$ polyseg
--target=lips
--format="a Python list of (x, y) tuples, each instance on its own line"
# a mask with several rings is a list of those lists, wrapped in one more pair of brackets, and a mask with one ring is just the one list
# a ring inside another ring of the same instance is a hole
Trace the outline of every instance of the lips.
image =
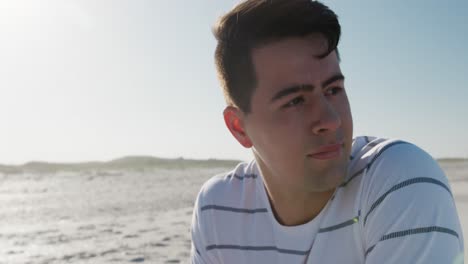
[(340, 144), (335, 144), (323, 146), (318, 149), (313, 153), (308, 155), (310, 157), (316, 159), (324, 160), (333, 159), (338, 157), (341, 156), (343, 147), (343, 143), (338, 143)]

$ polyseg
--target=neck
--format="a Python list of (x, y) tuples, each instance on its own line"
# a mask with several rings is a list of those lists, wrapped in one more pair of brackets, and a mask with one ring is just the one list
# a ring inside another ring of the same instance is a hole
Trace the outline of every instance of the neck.
[(291, 196), (273, 192), (265, 181), (265, 187), (274, 216), (279, 223), (286, 226), (294, 226), (304, 224), (314, 219), (320, 213), (334, 193), (334, 189), (328, 191), (303, 194), (296, 193)]
[(328, 190), (306, 190), (300, 186), (289, 186), (285, 187), (283, 183), (276, 181), (275, 178), (261, 160), (257, 159), (257, 164), (262, 174), (266, 192), (274, 215), (277, 221), (281, 224), (287, 226), (292, 226), (304, 224), (314, 219), (322, 210), (328, 202), (333, 194), (336, 188)]

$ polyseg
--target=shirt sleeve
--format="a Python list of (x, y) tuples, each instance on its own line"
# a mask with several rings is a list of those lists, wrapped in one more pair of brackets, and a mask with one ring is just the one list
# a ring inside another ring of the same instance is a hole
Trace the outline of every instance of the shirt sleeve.
[(201, 214), (201, 207), (200, 205), (203, 199), (203, 186), (202, 189), (198, 195), (194, 205), (191, 227), (190, 229), (192, 242), (191, 245), (190, 259), (190, 263), (195, 264), (206, 264), (223, 263), (215, 259), (212, 254), (207, 254), (206, 248), (209, 229), (208, 230), (209, 223), (207, 223), (208, 219)]
[(385, 150), (366, 171), (367, 186), (365, 201), (360, 220), (364, 235), (365, 264), (393, 263), (463, 263), (463, 235), (455, 203), (447, 177), (433, 158), (421, 149), (409, 143), (405, 143), (392, 146)]

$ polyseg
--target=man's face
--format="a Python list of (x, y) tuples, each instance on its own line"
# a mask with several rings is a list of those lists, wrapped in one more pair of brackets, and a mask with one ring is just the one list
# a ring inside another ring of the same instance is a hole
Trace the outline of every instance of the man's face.
[[(352, 117), (336, 52), (333, 52), (323, 59), (316, 58), (327, 50), (327, 44), (325, 38), (317, 34), (301, 38), (290, 38), (267, 44), (252, 51), (252, 59), (258, 83), (251, 98), (251, 112), (241, 118), (246, 134), (253, 146), (253, 151), (267, 182), (271, 185), (295, 191), (317, 192), (328, 191), (339, 185), (345, 176), (348, 164), (352, 141)], [(341, 148), (338, 153), (316, 154), (325, 151), (322, 147), (341, 143)]]

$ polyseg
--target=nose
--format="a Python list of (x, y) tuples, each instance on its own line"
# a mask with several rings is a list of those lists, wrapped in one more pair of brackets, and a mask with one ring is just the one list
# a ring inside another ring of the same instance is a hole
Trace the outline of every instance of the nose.
[(324, 134), (336, 131), (341, 125), (341, 118), (337, 110), (333, 104), (325, 96), (321, 96), (321, 99), (317, 101), (317, 105), (313, 108), (314, 114), (311, 115), (315, 117), (312, 125), (312, 129), (313, 133), (317, 135)]

